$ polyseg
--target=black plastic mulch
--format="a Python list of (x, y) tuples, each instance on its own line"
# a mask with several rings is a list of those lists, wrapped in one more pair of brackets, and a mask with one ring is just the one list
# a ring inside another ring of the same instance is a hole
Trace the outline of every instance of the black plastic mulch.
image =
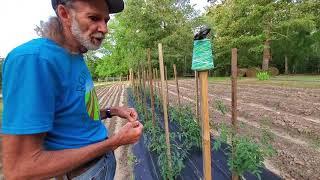
[[(134, 175), (136, 180), (160, 180), (162, 179), (157, 162), (157, 155), (151, 152), (150, 153), (144, 143), (145, 133), (139, 141), (133, 147), (133, 153), (137, 160), (134, 166)], [(195, 149), (188, 151), (188, 158), (184, 161), (185, 166), (180, 175), (175, 179), (188, 180), (192, 180), (203, 179), (203, 168), (202, 153), (201, 149)], [(217, 151), (211, 151), (211, 156), (212, 178), (215, 180), (231, 180), (231, 173), (228, 167), (227, 162), (227, 156), (224, 151), (228, 145), (223, 144), (221, 149)], [(267, 169), (262, 169), (261, 180), (280, 180), (281, 178)], [(132, 93), (129, 89), (128, 92), (128, 106), (132, 107), (136, 106), (132, 94)], [(247, 180), (255, 180), (259, 178), (247, 172), (244, 176)], [(170, 131), (174, 131), (178, 128), (174, 126), (176, 125), (170, 123)], [(163, 127), (163, 119), (158, 124)], [(212, 147), (214, 141), (213, 137), (211, 137)], [(160, 115), (158, 108), (156, 114)]]

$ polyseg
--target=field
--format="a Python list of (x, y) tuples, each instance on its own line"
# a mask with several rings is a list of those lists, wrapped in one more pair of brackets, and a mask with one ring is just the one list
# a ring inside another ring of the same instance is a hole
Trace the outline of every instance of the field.
[[(296, 81), (294, 77), (284, 77), (274, 78), (270, 81), (258, 81), (254, 79), (240, 79), (238, 83), (238, 105), (239, 121), (242, 123), (240, 132), (246, 134), (251, 134), (258, 133), (256, 130), (266, 126), (275, 137), (273, 144), (277, 151), (277, 155), (266, 162), (267, 167), (284, 178), (305, 179), (316, 179), (320, 177), (320, 117), (320, 85), (319, 76), (310, 77), (299, 77)], [(230, 113), (225, 117), (216, 109), (215, 102), (223, 102), (230, 110), (231, 102), (231, 91), (230, 80), (222, 78), (211, 78), (209, 88), (209, 100), (212, 129), (214, 130), (217, 123), (222, 122), (230, 122)], [(195, 98), (194, 81), (191, 79), (179, 81), (180, 91), (183, 103), (188, 104), (192, 103), (195, 110)], [(170, 97), (177, 97), (175, 82), (169, 81), (169, 91)], [(314, 79), (309, 81), (304, 81), (305, 78)], [(178, 101), (171, 101), (174, 103)]]
[[(266, 127), (275, 137), (272, 143), (278, 153), (274, 157), (265, 161), (266, 167), (283, 178), (288, 179), (319, 179), (320, 175), (320, 97), (320, 76), (301, 76), (297, 77), (285, 76), (281, 76), (267, 81), (258, 81), (254, 79), (239, 79), (238, 84), (238, 109), (240, 125), (240, 133), (245, 134), (258, 135), (259, 129)], [(217, 130), (216, 125), (222, 122), (230, 122), (230, 112), (224, 116), (216, 107), (217, 102), (223, 103), (227, 108), (230, 111), (231, 97), (231, 90), (229, 78), (213, 78), (209, 80), (209, 94), (210, 116), (212, 129), (212, 133), (215, 134)], [(123, 85), (113, 85), (108, 87), (100, 86), (97, 90), (102, 106), (106, 106), (102, 102), (110, 104), (122, 101), (118, 99), (125, 99), (126, 90)], [(191, 105), (195, 108), (195, 100), (194, 79), (184, 79), (179, 81), (180, 91), (182, 103)], [(123, 150), (119, 150), (118, 162), (125, 167), (128, 165), (128, 158), (131, 159), (133, 155), (128, 152), (127, 146)], [(169, 88), (170, 104), (177, 105), (177, 97), (175, 81), (169, 81)], [(118, 121), (114, 122), (110, 121), (109, 126), (111, 132), (115, 132), (117, 127), (121, 126)]]

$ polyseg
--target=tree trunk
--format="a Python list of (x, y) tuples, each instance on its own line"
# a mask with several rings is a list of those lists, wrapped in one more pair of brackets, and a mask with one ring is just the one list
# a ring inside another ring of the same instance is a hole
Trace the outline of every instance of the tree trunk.
[(264, 44), (263, 57), (262, 70), (267, 71), (268, 69), (269, 62), (271, 57), (270, 46), (270, 41), (271, 40), (267, 39)]
[(285, 57), (285, 74), (288, 74), (288, 58), (286, 54)]

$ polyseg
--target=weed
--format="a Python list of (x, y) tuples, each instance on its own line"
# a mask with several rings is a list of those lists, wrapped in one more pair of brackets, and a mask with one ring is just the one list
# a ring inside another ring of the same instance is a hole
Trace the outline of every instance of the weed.
[(228, 110), (226, 106), (223, 102), (222, 100), (216, 100), (215, 102), (215, 106), (223, 115), (227, 115), (225, 114), (229, 111)]

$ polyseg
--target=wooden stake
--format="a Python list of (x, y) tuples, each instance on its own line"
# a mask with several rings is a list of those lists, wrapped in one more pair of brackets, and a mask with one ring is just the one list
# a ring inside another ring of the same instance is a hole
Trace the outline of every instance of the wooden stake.
[[(233, 129), (232, 136), (232, 155), (234, 158), (234, 151), (235, 149), (234, 138), (237, 133), (238, 130), (237, 125), (237, 48), (233, 48), (232, 51), (232, 65), (231, 69), (232, 75), (231, 79), (232, 83), (232, 125)], [(234, 172), (232, 172), (232, 180), (239, 180), (239, 176)]]
[(147, 80), (146, 76), (146, 72), (147, 71), (143, 70), (143, 97), (144, 97), (143, 99), (145, 107), (144, 109), (145, 109), (144, 111), (145, 119), (148, 120), (148, 107), (147, 103), (146, 88), (146, 78)]
[(174, 73), (176, 84), (178, 98), (178, 102), (179, 108), (181, 107), (180, 96), (179, 88), (177, 75), (176, 66), (177, 65), (173, 64)]
[(154, 127), (155, 125), (155, 109), (154, 104), (155, 100), (154, 102), (153, 86), (153, 78), (152, 80), (153, 74), (151, 66), (151, 51), (149, 47), (147, 50), (147, 52), (149, 73), (149, 82), (150, 88), (149, 86), (151, 99), (151, 105), (150, 103), (152, 114), (152, 121)]
[(160, 102), (162, 101), (162, 88), (161, 90), (162, 86), (161, 78), (160, 73), (160, 69), (159, 72), (157, 68), (156, 71), (157, 78), (158, 82), (157, 80), (158, 84), (157, 87), (158, 85), (158, 90), (159, 94)]
[[(172, 169), (171, 160), (170, 140), (169, 133), (168, 117), (167, 104), (167, 98), (166, 100), (167, 95), (165, 91), (164, 92), (164, 87), (162, 87), (162, 91), (163, 97), (162, 96), (163, 101), (163, 105), (164, 119), (165, 129), (166, 137), (167, 151), (168, 161), (168, 165), (170, 170)], [(164, 70), (163, 57), (162, 44), (160, 43), (158, 44), (159, 54), (159, 59), (160, 69), (161, 83), (162, 81), (161, 86), (165, 85), (164, 84), (165, 79), (164, 74)]]
[(157, 91), (156, 80), (156, 71), (154, 67), (153, 72), (154, 85), (154, 89), (155, 95), (157, 95)]
[[(159, 78), (160, 80), (159, 76), (157, 67), (156, 70), (155, 68), (156, 72), (157, 85), (158, 91), (157, 89), (158, 93), (159, 101), (160, 105), (159, 103), (160, 107), (162, 103), (162, 91), (160, 86), (161, 84)], [(159, 109), (161, 112), (161, 107)]]
[(208, 71), (201, 71), (203, 72), (199, 72), (200, 85), (201, 89), (200, 94), (201, 97), (200, 102), (201, 106), (202, 132), (202, 138), (203, 164), (203, 168), (204, 180), (211, 180), (211, 157), (210, 136), (209, 116), (208, 97)]
[(130, 76), (130, 78), (131, 86), (133, 86), (133, 76), (132, 67), (129, 72)]
[(199, 91), (198, 93), (199, 89), (198, 84), (199, 84), (198, 73), (199, 72), (195, 71), (195, 86), (196, 102), (196, 118), (199, 124), (200, 119), (199, 114), (200, 110), (199, 112)]
[(166, 85), (167, 99), (167, 105), (169, 108), (169, 100), (168, 95), (169, 97), (168, 84), (168, 79), (167, 66), (165, 66), (165, 79)]
[(138, 69), (138, 84), (137, 93), (138, 97), (137, 95), (138, 101), (140, 103), (142, 102), (140, 101), (141, 99), (140, 100), (141, 92), (140, 93), (141, 83), (140, 72)]

